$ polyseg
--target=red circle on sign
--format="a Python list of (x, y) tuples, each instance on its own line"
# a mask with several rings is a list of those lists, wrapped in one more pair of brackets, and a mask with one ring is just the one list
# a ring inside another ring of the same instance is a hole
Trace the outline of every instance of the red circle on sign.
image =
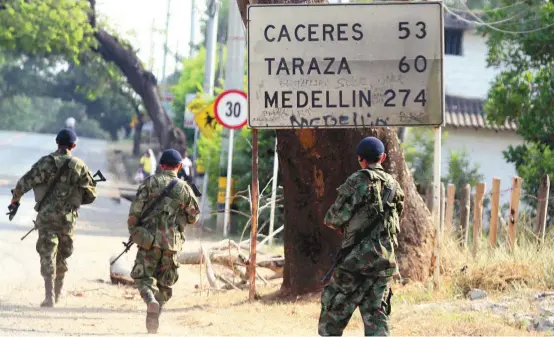
[(215, 112), (215, 116), (218, 123), (229, 129), (239, 129), (243, 127), (247, 124), (247, 119), (249, 118), (245, 118), (245, 121), (239, 125), (235, 125), (235, 126), (225, 123), (220, 117), (218, 111), (218, 106), (221, 100), (228, 94), (238, 94), (242, 96), (246, 99), (247, 99), (247, 95), (244, 91), (233, 89), (229, 89), (231, 90), (226, 90), (222, 93), (216, 98), (214, 106)]

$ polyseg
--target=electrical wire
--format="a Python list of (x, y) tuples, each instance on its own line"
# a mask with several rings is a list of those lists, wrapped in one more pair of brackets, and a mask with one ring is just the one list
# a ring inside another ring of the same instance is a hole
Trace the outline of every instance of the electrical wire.
[(446, 6), (443, 6), (445, 10), (458, 19), (467, 23), (478, 25), (485, 26), (491, 29), (502, 33), (511, 34), (527, 34), (536, 32), (544, 30), (554, 26), (554, 22), (551, 23), (545, 26), (530, 30), (522, 31), (510, 31), (498, 28), (493, 26), (489, 23), (484, 22), (478, 17), (464, 4), (469, 12), (467, 13), (474, 17), (477, 21), (468, 20), (458, 14), (454, 12)]
[(476, 10), (466, 9), (454, 8), (451, 10), (454, 10), (464, 12), (492, 12), (502, 10), (516, 6), (521, 4), (525, 4), (525, 1), (520, 1), (513, 4), (502, 7), (494, 8), (486, 10)]

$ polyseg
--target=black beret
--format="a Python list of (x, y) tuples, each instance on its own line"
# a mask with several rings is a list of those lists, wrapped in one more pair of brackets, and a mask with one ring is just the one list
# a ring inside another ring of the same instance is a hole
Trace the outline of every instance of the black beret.
[(366, 137), (358, 144), (356, 150), (356, 154), (369, 161), (376, 161), (380, 158), (378, 157), (385, 152), (384, 144), (378, 138), (374, 137)]
[(183, 158), (179, 152), (173, 149), (169, 149), (164, 151), (160, 159), (160, 164), (172, 166), (175, 166), (182, 162)]
[(77, 136), (75, 132), (69, 129), (62, 129), (57, 135), (56, 140), (59, 145), (63, 145), (68, 146), (75, 143), (77, 139)]

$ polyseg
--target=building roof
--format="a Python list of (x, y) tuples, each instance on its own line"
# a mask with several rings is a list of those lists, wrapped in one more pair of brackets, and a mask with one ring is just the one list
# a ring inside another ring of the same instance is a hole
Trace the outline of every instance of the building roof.
[(444, 125), (448, 127), (484, 129), (499, 131), (516, 131), (517, 127), (516, 123), (512, 121), (507, 121), (502, 125), (490, 125), (485, 119), (483, 106), (484, 102), (482, 99), (467, 98), (456, 96), (446, 95), (445, 100), (445, 112)]

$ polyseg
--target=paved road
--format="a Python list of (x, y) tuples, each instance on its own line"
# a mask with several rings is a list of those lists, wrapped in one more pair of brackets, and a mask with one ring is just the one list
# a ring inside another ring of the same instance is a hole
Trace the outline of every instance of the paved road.
[[(39, 270), (39, 258), (35, 248), (37, 233), (33, 232), (23, 241), (19, 240), (31, 227), (35, 216), (33, 191), (27, 192), (15, 217), (11, 223), (5, 214), (11, 196), (10, 189), (14, 187), (17, 179), (27, 171), (35, 161), (56, 149), (55, 135), (33, 134), (1, 131), (0, 137), (0, 208), (5, 211), (0, 216), (0, 334), (19, 335), (96, 335), (113, 334), (117, 335), (142, 334), (144, 330), (141, 300), (131, 291), (109, 284), (109, 259), (123, 249), (121, 242), (127, 240), (126, 218), (130, 203), (124, 199), (117, 203), (110, 198), (118, 191), (108, 171), (107, 152), (107, 142), (89, 139), (80, 139), (74, 154), (84, 160), (92, 171), (101, 170), (109, 181), (98, 186), (99, 196), (92, 205), (86, 205), (81, 208), (74, 245), (74, 252), (69, 261), (69, 272), (66, 278), (65, 296), (56, 308), (42, 309), (38, 306), (44, 297), (43, 282)], [(122, 258), (128, 266), (132, 263), (136, 251), (133, 249)], [(165, 332), (184, 333), (179, 328)]]

